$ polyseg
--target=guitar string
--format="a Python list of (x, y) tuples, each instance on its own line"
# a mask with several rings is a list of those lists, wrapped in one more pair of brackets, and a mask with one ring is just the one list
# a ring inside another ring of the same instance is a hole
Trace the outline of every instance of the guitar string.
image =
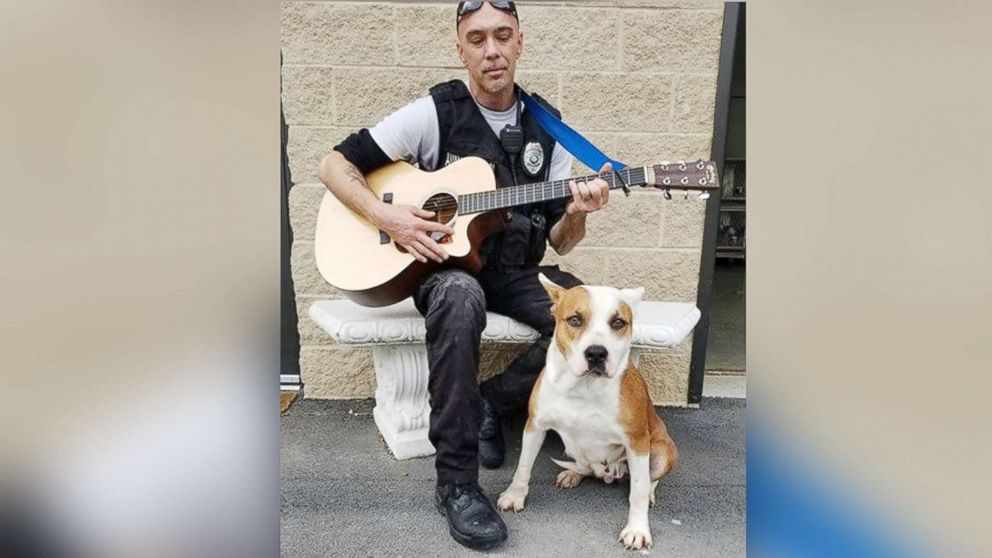
[[(596, 177), (605, 179), (609, 178), (611, 182), (610, 189), (616, 189), (616, 173), (626, 173), (628, 181), (644, 183), (645, 168), (641, 167), (636, 169), (626, 169), (622, 171), (601, 173), (597, 175), (571, 178), (563, 180), (523, 185), (517, 187), (466, 194), (458, 197), (460, 201), (452, 201), (448, 198), (441, 202), (423, 205), (425, 209), (430, 205), (430, 209), (442, 212), (456, 210), (461, 206), (469, 207), (473, 210), (463, 213), (472, 213), (493, 210), (502, 207), (542, 202), (552, 199), (569, 197), (570, 189), (564, 189), (572, 180), (587, 181)], [(493, 202), (491, 203), (478, 203), (478, 209), (473, 202)], [(550, 191), (550, 196), (543, 195)]]
[[(644, 177), (641, 173), (646, 169), (643, 167), (635, 169), (627, 169), (619, 171), (549, 182), (524, 185), (518, 187), (466, 194), (458, 197), (456, 202), (447, 197), (444, 201), (424, 205), (425, 210), (428, 206), (433, 210), (442, 212), (449, 211), (456, 211), (459, 207), (463, 209), (462, 213), (469, 214), (493, 210), (504, 207), (543, 202), (552, 199), (569, 197), (570, 190), (561, 189), (573, 180), (588, 180), (594, 176), (611, 179), (610, 189), (616, 189), (616, 175), (622, 172), (626, 172), (628, 181), (644, 183)], [(680, 184), (673, 184), (670, 189), (696, 189), (691, 187), (685, 188), (679, 188)], [(550, 195), (545, 194), (550, 191)]]

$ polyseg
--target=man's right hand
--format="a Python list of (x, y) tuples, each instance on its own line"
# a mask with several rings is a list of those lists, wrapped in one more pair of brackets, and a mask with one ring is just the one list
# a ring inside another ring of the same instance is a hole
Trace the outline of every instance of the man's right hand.
[(448, 252), (429, 235), (433, 232), (440, 232), (448, 236), (454, 235), (454, 229), (448, 226), (432, 220), (434, 213), (414, 206), (383, 204), (377, 213), (376, 224), (389, 235), (391, 239), (422, 263), (426, 263), (428, 259), (440, 263), (448, 259)]

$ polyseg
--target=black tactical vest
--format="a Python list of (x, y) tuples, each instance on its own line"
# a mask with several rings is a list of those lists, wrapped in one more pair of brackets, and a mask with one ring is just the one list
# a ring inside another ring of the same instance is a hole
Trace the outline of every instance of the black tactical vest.
[[(521, 112), (520, 123), (524, 133), (524, 149), (516, 156), (515, 169), (511, 168), (511, 158), (503, 149), (499, 139), (480, 112), (465, 83), (459, 79), (433, 86), (430, 93), (435, 103), (439, 120), (440, 140), (437, 167), (441, 168), (464, 156), (476, 156), (485, 159), (494, 168), (497, 188), (515, 185), (514, 177), (522, 184), (547, 181), (550, 173), (551, 158), (556, 142), (536, 122), (529, 111)], [(486, 262), (485, 268), (508, 272), (538, 265), (543, 258), (547, 246), (548, 230), (563, 215), (566, 199), (515, 207), (504, 231), (488, 237), (479, 249)], [(559, 112), (537, 96), (532, 95), (559, 117)]]

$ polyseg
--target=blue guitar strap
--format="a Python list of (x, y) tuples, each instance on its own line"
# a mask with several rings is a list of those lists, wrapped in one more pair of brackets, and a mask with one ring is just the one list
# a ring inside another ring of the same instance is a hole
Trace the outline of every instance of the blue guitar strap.
[(601, 150), (580, 134), (566, 124), (528, 94), (521, 89), (523, 103), (529, 109), (540, 126), (570, 153), (589, 168), (598, 171), (606, 162), (610, 162), (614, 171), (625, 169), (626, 165), (605, 155)]

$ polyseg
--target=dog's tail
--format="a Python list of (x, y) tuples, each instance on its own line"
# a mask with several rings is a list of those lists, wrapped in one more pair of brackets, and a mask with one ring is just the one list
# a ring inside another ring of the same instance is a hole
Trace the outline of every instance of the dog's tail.
[(573, 462), (567, 462), (556, 460), (558, 459), (550, 458), (553, 462), (563, 468), (574, 472), (580, 474), (584, 474), (579, 468), (577, 464)]

